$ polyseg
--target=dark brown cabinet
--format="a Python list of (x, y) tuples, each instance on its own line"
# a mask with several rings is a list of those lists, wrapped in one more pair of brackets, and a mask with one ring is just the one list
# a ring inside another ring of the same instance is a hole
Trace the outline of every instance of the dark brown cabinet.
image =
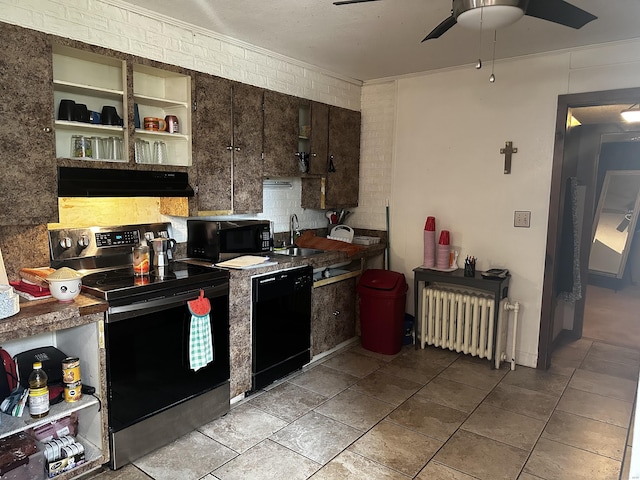
[(264, 152), (263, 175), (267, 177), (292, 177), (301, 175), (297, 153), (298, 149), (299, 127), (299, 116), (300, 98), (271, 91), (265, 91), (264, 100)]
[[(361, 116), (359, 112), (331, 106), (328, 111), (327, 159), (322, 177), (302, 178), (301, 207), (318, 209), (333, 208), (354, 207), (358, 205), (359, 184), (360, 130)], [(311, 134), (313, 139), (313, 128)]]
[(328, 207), (354, 207), (358, 205), (359, 185), (360, 130), (361, 120), (361, 113), (359, 112), (331, 106), (329, 116), (329, 157), (327, 171), (326, 195)]
[(0, 130), (0, 155), (3, 159), (0, 180), (0, 203), (3, 207), (0, 212), (0, 225), (32, 225), (58, 221), (57, 184), (53, 119), (52, 58), (52, 46), (46, 34), (2, 23), (3, 31), (0, 52), (0, 112), (3, 124)]
[(253, 213), (262, 211), (262, 159), (263, 127), (262, 114), (263, 90), (258, 88), (203, 74), (196, 74), (196, 104), (195, 121), (193, 129), (194, 141), (194, 162), (197, 173), (197, 209), (199, 213), (209, 212), (216, 213)]
[(312, 293), (312, 355), (320, 354), (355, 336), (355, 316), (356, 278), (352, 278), (315, 288)]
[(329, 106), (318, 102), (301, 100), (300, 113), (300, 124), (299, 151), (304, 152), (308, 154), (308, 169), (306, 173), (310, 175), (325, 175), (327, 170), (328, 150), (328, 138)]

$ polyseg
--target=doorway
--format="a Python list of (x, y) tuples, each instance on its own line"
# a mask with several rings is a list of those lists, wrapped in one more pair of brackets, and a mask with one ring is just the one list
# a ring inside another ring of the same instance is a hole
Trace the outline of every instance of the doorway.
[[(603, 135), (614, 134), (625, 134), (640, 136), (638, 132), (630, 133), (628, 128), (622, 125), (618, 117), (621, 110), (637, 102), (640, 97), (640, 88), (634, 88), (559, 96), (556, 123), (556, 141), (554, 147), (547, 239), (540, 326), (537, 368), (549, 369), (552, 352), (556, 344), (564, 338), (579, 338), (583, 336), (583, 323), (585, 315), (586, 300), (590, 292), (588, 286), (589, 271), (588, 267), (597, 198), (598, 167), (600, 150)], [(584, 124), (573, 121), (572, 113), (584, 108), (591, 113), (612, 114), (609, 120), (602, 120), (605, 116)], [(579, 214), (572, 207), (575, 202), (577, 190), (581, 207)], [(573, 297), (570, 302), (562, 301), (562, 294), (568, 291)]]

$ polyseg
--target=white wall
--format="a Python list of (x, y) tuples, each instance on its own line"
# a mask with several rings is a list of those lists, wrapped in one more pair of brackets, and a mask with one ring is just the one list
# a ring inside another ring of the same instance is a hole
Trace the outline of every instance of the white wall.
[[(393, 144), (393, 171), (391, 177), (361, 178), (361, 189), (367, 191), (370, 203), (383, 202), (391, 190), (391, 269), (404, 273), (412, 285), (414, 267), (422, 264), (424, 221), (429, 214), (437, 218), (437, 230), (450, 229), (453, 244), (462, 247), (461, 256), (472, 255), (478, 257), (478, 269), (502, 266), (510, 270), (512, 277), (509, 297), (521, 303), (521, 325), (517, 337), (517, 362), (522, 365), (536, 366), (549, 198), (557, 99), (560, 94), (640, 86), (639, 41), (520, 58), (495, 63), (496, 84), (489, 84), (489, 69), (477, 71), (471, 66), (364, 85), (362, 99), (362, 116), (371, 120), (363, 125), (363, 139), (377, 135), (386, 140), (377, 148), (363, 149), (361, 162), (365, 165), (373, 162)], [(513, 141), (519, 152), (513, 156), (512, 174), (503, 174), (504, 158), (499, 151), (507, 141)], [(393, 136), (380, 126), (385, 112), (379, 108), (380, 101), (396, 113)], [(531, 228), (513, 228), (514, 210), (531, 211)], [(410, 288), (406, 310), (413, 312), (413, 292)], [(395, 92), (395, 110), (390, 103), (390, 92)]]

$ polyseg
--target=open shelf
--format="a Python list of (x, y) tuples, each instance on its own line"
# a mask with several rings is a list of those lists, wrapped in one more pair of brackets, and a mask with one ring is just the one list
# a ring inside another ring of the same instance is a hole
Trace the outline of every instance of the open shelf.
[(143, 104), (150, 106), (162, 108), (175, 107), (179, 107), (188, 108), (188, 104), (183, 101), (154, 97), (138, 94), (134, 94), (134, 100), (136, 103)]
[(34, 428), (54, 421), (69, 415), (73, 412), (99, 404), (98, 399), (92, 396), (84, 395), (79, 401), (70, 403), (63, 401), (50, 407), (50, 413), (46, 416), (42, 418), (34, 419), (30, 417), (28, 406), (25, 406), (22, 417), (16, 417), (5, 414), (2, 414), (2, 422), (0, 426), (0, 438), (4, 438), (13, 434), (21, 432), (28, 428)]
[(123, 90), (115, 90), (76, 83), (54, 79), (53, 84), (56, 91), (79, 95), (96, 95), (105, 98), (109, 98), (117, 100), (121, 100), (124, 94)]

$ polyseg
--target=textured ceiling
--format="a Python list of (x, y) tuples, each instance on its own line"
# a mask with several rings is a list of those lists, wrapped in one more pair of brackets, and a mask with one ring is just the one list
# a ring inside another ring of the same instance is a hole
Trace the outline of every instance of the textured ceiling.
[[(440, 38), (421, 43), (426, 34), (450, 14), (452, 0), (387, 0), (339, 6), (334, 6), (331, 0), (183, 0), (124, 0), (129, 3), (317, 66), (337, 74), (364, 81), (467, 64), (475, 64), (479, 56), (486, 62), (491, 58), (493, 32), (476, 33), (456, 25)], [(590, 12), (600, 18), (577, 30), (528, 16), (497, 32), (496, 58), (504, 58), (639, 37), (640, 0), (570, 0), (572, 4)]]

